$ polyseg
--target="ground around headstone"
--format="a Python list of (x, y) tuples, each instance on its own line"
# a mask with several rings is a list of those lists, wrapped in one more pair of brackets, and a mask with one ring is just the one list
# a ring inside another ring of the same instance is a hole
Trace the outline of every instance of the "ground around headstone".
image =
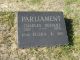
[[(29, 0), (0, 0), (0, 60), (80, 60), (80, 0), (42, 0), (37, 3), (38, 2), (35, 2), (39, 0), (33, 1), (28, 2)], [(17, 47), (16, 36), (16, 22), (14, 22), (15, 20), (15, 12), (13, 11), (62, 11), (64, 12), (64, 16), (66, 21), (67, 28), (70, 42), (70, 45), (57, 47), (53, 47), (47, 48), (48, 47), (40, 48), (34, 48), (24, 49), (20, 49)], [(2, 12), (3, 11), (5, 12)]]

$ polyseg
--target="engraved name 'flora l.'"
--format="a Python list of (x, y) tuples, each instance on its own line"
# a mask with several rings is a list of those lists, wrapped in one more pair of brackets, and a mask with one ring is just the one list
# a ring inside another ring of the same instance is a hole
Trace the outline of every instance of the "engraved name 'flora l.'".
[(60, 36), (64, 35), (64, 33), (62, 32), (57, 32), (57, 34), (56, 34), (53, 32), (48, 32), (50, 33), (44, 32), (32, 32), (32, 34), (30, 34), (26, 33), (28, 34), (24, 33), (23, 32), (22, 37), (27, 36), (31, 36), (31, 35), (36, 37), (39, 36), (40, 37), (49, 36), (53, 37), (52, 36), (54, 37), (55, 35)]
[(28, 16), (30, 17), (26, 16), (22, 16), (22, 22), (39, 22), (44, 21), (42, 22), (47, 21), (49, 21), (60, 22), (60, 16)]

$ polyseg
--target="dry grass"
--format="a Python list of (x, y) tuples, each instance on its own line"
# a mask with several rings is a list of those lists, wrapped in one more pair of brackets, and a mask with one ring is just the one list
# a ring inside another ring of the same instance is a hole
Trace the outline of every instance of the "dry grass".
[[(25, 1), (19, 0), (5, 0), (7, 1), (0, 0), (0, 11), (4, 11), (5, 12), (0, 12), (0, 60), (80, 60), (80, 5), (78, 0), (65, 0), (65, 2), (62, 0), (41, 0), (40, 3), (35, 2), (39, 0), (37, 0), (30, 2), (32, 0), (28, 1), (30, 0), (23, 0)], [(71, 29), (70, 24), (71, 26), (70, 22), (67, 23), (69, 32), (68, 32), (70, 37), (71, 43), (71, 45), (65, 46), (56, 47), (52, 47), (48, 48), (49, 47), (37, 48), (32, 48), (24, 49), (20, 49), (17, 47), (16, 32), (17, 32), (16, 29), (15, 16), (15, 12), (13, 11), (63, 11), (64, 13), (64, 17), (65, 15), (66, 20), (71, 20), (72, 22), (73, 29), (71, 30), (69, 29)], [(12, 11), (14, 12), (11, 12)], [(72, 31), (73, 30), (73, 33)]]
[(0, 2), (0, 11), (55, 11), (53, 10), (59, 11), (63, 11), (64, 3), (64, 1), (62, 0), (22, 0), (24, 1), (20, 0), (13, 0), (9, 1), (11, 0), (6, 0), (4, 3), (4, 0), (1, 4)]

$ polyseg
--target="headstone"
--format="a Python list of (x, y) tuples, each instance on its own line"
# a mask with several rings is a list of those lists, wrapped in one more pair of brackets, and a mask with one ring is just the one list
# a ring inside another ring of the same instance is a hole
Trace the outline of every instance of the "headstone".
[(63, 15), (63, 13), (61, 12), (19, 12), (17, 13), (18, 27), (18, 45), (20, 48), (24, 48), (37, 47), (51, 47), (55, 45), (63, 45), (68, 44), (68, 38), (66, 30), (65, 21)]

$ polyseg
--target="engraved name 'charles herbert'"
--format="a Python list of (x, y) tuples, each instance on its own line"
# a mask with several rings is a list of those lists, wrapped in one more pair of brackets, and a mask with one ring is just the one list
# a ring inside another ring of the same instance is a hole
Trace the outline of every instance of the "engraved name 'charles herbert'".
[[(47, 30), (48, 28), (53, 28), (54, 30), (61, 30), (61, 24), (59, 23), (60, 22), (60, 16), (45, 16), (43, 17), (43, 16), (38, 16), (37, 17), (35, 16), (34, 18), (33, 16), (29, 16), (29, 17), (26, 16), (26, 17), (22, 16), (22, 21), (24, 23), (24, 33), (22, 34), (22, 36), (30, 36), (30, 34), (29, 33), (25, 33), (31, 31), (32, 28), (38, 28), (39, 30)], [(44, 32), (41, 32), (41, 31), (40, 32), (39, 31), (38, 32), (32, 32), (32, 36), (38, 37), (37, 36), (43, 37), (43, 36), (48, 36), (49, 35), (49, 36), (54, 36), (55, 35), (54, 32), (51, 31), (48, 33), (44, 31)], [(57, 35), (62, 35), (63, 34), (63, 32), (57, 32)], [(38, 23), (38, 22), (43, 22), (44, 23), (44, 25), (41, 24), (41, 23)], [(53, 23), (44, 23), (44, 22), (53, 22)], [(37, 22), (37, 23), (36, 22)], [(31, 24), (30, 24), (31, 23)], [(44, 26), (44, 27), (43, 26)]]

